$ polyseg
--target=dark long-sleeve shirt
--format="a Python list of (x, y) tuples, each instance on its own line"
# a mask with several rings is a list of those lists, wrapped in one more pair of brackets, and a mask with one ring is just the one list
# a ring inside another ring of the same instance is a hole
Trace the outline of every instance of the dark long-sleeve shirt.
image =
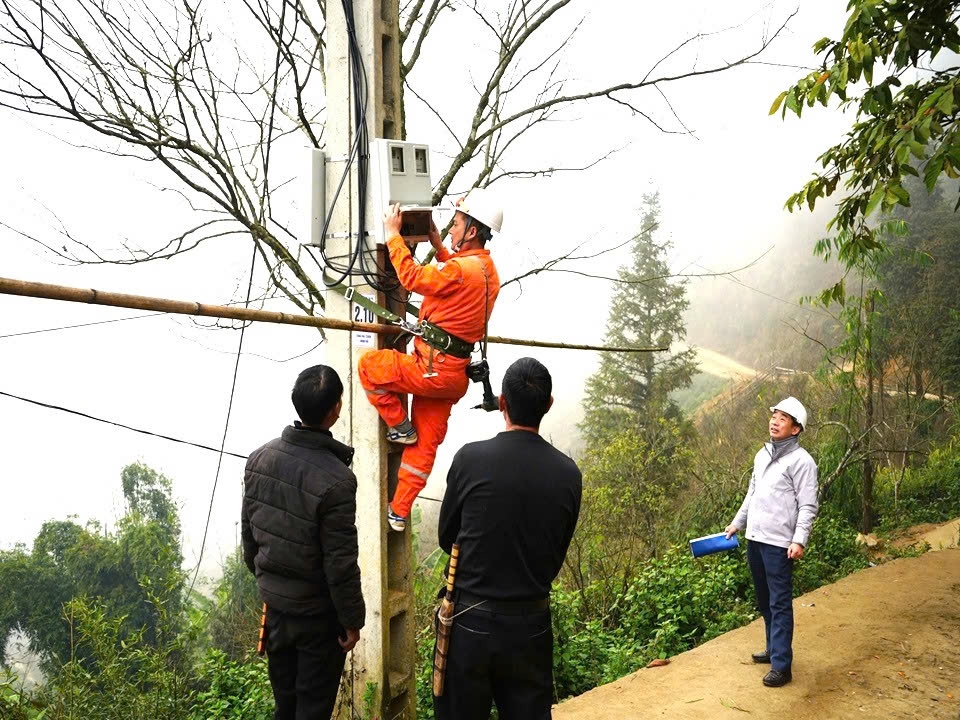
[(545, 598), (561, 568), (578, 519), (582, 490), (582, 476), (575, 463), (536, 433), (520, 430), (502, 432), (492, 439), (466, 445), (456, 454), (447, 477), (447, 487), (440, 513), (438, 534), (440, 547), (449, 553), (455, 541), (461, 546), (455, 586), (461, 591), (496, 600), (529, 600)]

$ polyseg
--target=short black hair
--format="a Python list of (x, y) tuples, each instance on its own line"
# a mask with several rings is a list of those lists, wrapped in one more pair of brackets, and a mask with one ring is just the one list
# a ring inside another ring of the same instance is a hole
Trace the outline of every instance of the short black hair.
[(343, 392), (343, 384), (337, 372), (331, 367), (324, 365), (315, 365), (304, 370), (299, 374), (294, 385), (291, 396), (292, 402), (301, 421), (306, 424), (313, 426), (321, 424), (331, 411), (341, 399)]
[(534, 358), (524, 357), (511, 364), (504, 374), (501, 392), (512, 424), (529, 427), (539, 427), (543, 417), (549, 408), (552, 389), (552, 378), (546, 367)]
[(464, 234), (468, 231), (470, 227), (474, 227), (477, 231), (477, 238), (483, 246), (492, 239), (492, 231), (490, 227), (468, 215), (464, 212), (465, 220), (465, 225)]

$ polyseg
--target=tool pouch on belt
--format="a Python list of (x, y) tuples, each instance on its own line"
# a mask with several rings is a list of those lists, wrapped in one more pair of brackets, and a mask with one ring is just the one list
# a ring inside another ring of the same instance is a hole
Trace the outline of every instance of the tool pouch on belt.
[(420, 325), (423, 340), (434, 349), (458, 358), (469, 359), (472, 353), (474, 344), (461, 339), (448, 333), (437, 326), (427, 321), (422, 321)]

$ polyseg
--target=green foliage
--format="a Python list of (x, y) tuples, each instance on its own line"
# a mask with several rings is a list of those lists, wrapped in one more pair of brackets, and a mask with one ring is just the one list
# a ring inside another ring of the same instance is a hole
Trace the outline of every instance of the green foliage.
[(239, 661), (247, 658), (254, 649), (254, 640), (257, 636), (262, 612), (255, 576), (249, 570), (243, 560), (242, 550), (239, 546), (226, 560), (222, 569), (223, 574), (214, 592), (213, 600), (207, 609), (206, 625), (212, 647), (222, 651), (229, 660)]
[(715, 397), (722, 392), (723, 388), (731, 382), (727, 379), (704, 372), (700, 372), (693, 376), (688, 387), (675, 390), (670, 394), (670, 398), (678, 407), (682, 413), (693, 413), (704, 403)]
[(233, 660), (225, 653), (217, 649), (211, 649), (196, 668), (197, 674), (196, 682), (201, 689), (197, 692), (188, 716), (189, 720), (207, 720), (212, 717), (221, 720), (268, 720), (273, 716), (274, 702), (265, 659), (255, 657), (242, 661)]
[[(848, 4), (849, 17), (840, 41), (825, 38), (814, 44), (814, 52), (823, 56), (821, 66), (776, 98), (770, 113), (791, 111), (800, 117), (804, 106), (827, 105), (832, 96), (856, 108), (856, 121), (843, 142), (827, 150), (819, 159), (824, 169), (786, 202), (789, 210), (806, 205), (812, 210), (819, 198), (832, 196), (842, 181), (846, 192), (830, 225), (838, 230), (838, 258), (848, 267), (855, 267), (884, 245), (879, 234), (864, 221), (878, 208), (887, 213), (897, 206), (910, 207), (912, 197), (904, 185), (907, 177), (922, 177), (928, 191), (933, 189), (941, 175), (957, 179), (960, 166), (960, 134), (956, 131), (960, 103), (960, 78), (955, 67), (922, 73), (910, 72), (932, 62), (942, 50), (960, 51), (960, 36), (956, 20), (959, 3), (955, 0), (853, 0)], [(862, 78), (867, 88), (861, 92), (853, 88)]]
[(115, 532), (107, 533), (95, 522), (83, 527), (72, 520), (49, 521), (42, 526), (30, 551), (21, 546), (0, 553), (0, 587), (9, 588), (0, 599), (0, 637), (6, 638), (13, 629), (20, 629), (30, 640), (32, 648), (40, 654), (44, 672), (74, 656), (78, 649), (70, 646), (70, 626), (63, 613), (64, 604), (77, 597), (95, 598), (104, 604), (108, 615), (121, 618), (125, 632), (142, 631), (142, 642), (156, 644), (161, 607), (151, 599), (151, 592), (161, 597), (162, 609), (169, 617), (178, 617), (182, 602), (183, 573), (181, 566), (179, 527), (175, 506), (170, 497), (170, 480), (143, 465), (135, 464), (124, 468), (122, 475), (129, 510), (119, 521)]
[(0, 717), (4, 720), (41, 720), (46, 714), (37, 702), (33, 700), (26, 694), (22, 692), (20, 680), (17, 676), (7, 671), (1, 671), (0, 676)]
[(744, 561), (733, 555), (693, 560), (688, 548), (676, 547), (662, 557), (648, 561), (621, 591), (606, 617), (584, 613), (591, 604), (590, 594), (598, 589), (590, 586), (585, 592), (555, 591), (553, 597), (555, 645), (555, 680), (559, 697), (582, 693), (596, 685), (614, 680), (647, 664), (651, 659), (673, 655), (750, 620), (753, 616), (750, 608), (739, 598), (747, 593), (749, 578)]
[[(604, 353), (597, 372), (589, 379), (584, 403), (585, 417), (581, 427), (588, 446), (581, 464), (584, 472), (584, 496), (580, 520), (573, 545), (570, 577), (582, 588), (596, 580), (608, 589), (595, 599), (592, 610), (602, 614), (608, 602), (633, 573), (637, 561), (656, 554), (664, 546), (663, 529), (668, 506), (683, 485), (692, 459), (689, 443), (691, 432), (670, 394), (689, 385), (697, 367), (693, 348), (677, 353)], [(667, 259), (670, 243), (656, 240), (660, 209), (657, 194), (644, 196), (645, 210), (640, 233), (632, 240), (630, 264), (620, 269), (607, 323), (606, 340), (612, 345), (668, 348), (685, 339), (684, 313), (688, 306), (683, 283), (671, 282)]]
[(169, 587), (160, 595), (148, 587), (144, 589), (157, 610), (154, 643), (144, 642), (145, 629), (125, 630), (126, 618), (111, 614), (103, 602), (80, 597), (69, 602), (65, 609), (71, 640), (69, 660), (49, 669), (47, 684), (40, 691), (48, 720), (64, 720), (81, 717), (102, 720), (183, 720), (192, 704), (188, 655), (190, 635), (177, 632), (177, 618), (167, 614), (162, 597), (169, 594)]
[(855, 571), (868, 567), (869, 563), (863, 548), (856, 543), (857, 527), (847, 520), (835, 515), (828, 506), (823, 508), (815, 523), (804, 558), (794, 565), (794, 594), (799, 595), (835, 581)]
[(950, 440), (932, 451), (925, 464), (914, 468), (889, 468), (879, 474), (877, 507), (882, 529), (886, 530), (928, 522), (943, 522), (960, 516), (960, 437), (954, 435)]
[(416, 634), (416, 678), (417, 716), (418, 720), (431, 720), (435, 717), (433, 703), (433, 663), (435, 632), (432, 624), (419, 627)]
[(657, 554), (664, 545), (664, 519), (669, 517), (672, 501), (683, 485), (694, 456), (686, 442), (685, 427), (676, 421), (662, 418), (643, 432), (625, 430), (606, 435), (604, 445), (593, 444), (581, 464), (584, 472), (584, 494), (579, 522), (568, 558), (570, 576), (578, 586), (593, 585), (597, 592), (589, 597), (593, 612), (601, 615), (606, 612), (621, 586), (632, 576), (640, 560)]
[[(950, 203), (943, 196), (956, 191), (942, 182), (931, 195), (917, 193), (911, 208), (901, 210), (897, 213), (909, 227), (909, 233), (890, 239), (891, 254), (878, 270), (880, 288), (886, 298), (889, 310), (880, 318), (885, 330), (884, 356), (898, 360), (902, 370), (896, 380), (899, 386), (908, 387), (919, 396), (931, 388), (954, 394), (960, 390), (960, 301), (960, 275), (956, 272), (960, 262), (960, 225)], [(908, 188), (920, 185), (915, 180)]]

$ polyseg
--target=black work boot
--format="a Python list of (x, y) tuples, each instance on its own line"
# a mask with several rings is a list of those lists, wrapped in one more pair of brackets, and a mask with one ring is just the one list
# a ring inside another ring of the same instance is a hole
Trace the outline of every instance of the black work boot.
[(763, 684), (768, 687), (781, 687), (792, 681), (792, 675), (790, 670), (782, 671), (772, 670), (763, 677)]
[(754, 663), (759, 664), (770, 664), (771, 662), (769, 651), (766, 650), (764, 651), (752, 654), (751, 657)]

